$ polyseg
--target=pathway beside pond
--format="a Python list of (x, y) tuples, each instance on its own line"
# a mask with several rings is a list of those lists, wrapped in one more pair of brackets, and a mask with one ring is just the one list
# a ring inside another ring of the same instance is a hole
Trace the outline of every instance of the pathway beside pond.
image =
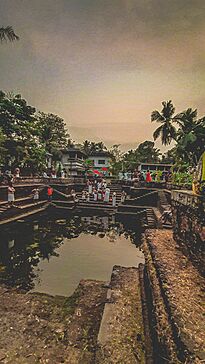
[[(158, 358), (163, 354), (167, 361), (176, 363), (180, 362), (195, 363), (200, 363), (205, 362), (205, 280), (194, 267), (188, 257), (185, 256), (173, 238), (172, 231), (164, 230), (151, 230), (146, 232), (146, 236), (143, 247), (145, 255), (147, 272), (148, 272), (148, 286), (152, 288), (153, 308), (156, 324), (155, 328), (161, 351), (157, 352)], [(178, 356), (176, 359), (176, 352)]]

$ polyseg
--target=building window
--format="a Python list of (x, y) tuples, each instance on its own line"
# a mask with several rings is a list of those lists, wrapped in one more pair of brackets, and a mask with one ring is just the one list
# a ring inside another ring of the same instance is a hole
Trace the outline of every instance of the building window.
[(98, 164), (103, 165), (105, 164), (105, 160), (98, 160)]

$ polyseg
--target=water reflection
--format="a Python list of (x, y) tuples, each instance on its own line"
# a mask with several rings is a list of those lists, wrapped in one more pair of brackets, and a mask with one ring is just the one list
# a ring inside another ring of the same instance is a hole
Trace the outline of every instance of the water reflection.
[[(140, 227), (136, 231), (136, 226), (128, 226), (121, 222), (117, 222), (111, 217), (106, 216), (84, 217), (76, 216), (69, 220), (50, 220), (45, 218), (41, 220), (28, 223), (20, 222), (0, 232), (0, 282), (12, 287), (17, 287), (26, 290), (30, 290), (41, 283), (41, 273), (40, 262), (45, 261), (49, 261), (53, 257), (59, 257), (60, 247), (69, 240), (73, 242), (76, 238), (80, 236), (85, 240), (86, 235), (90, 236), (94, 235), (96, 239), (101, 239), (104, 243), (105, 239), (111, 244), (116, 244), (121, 236), (130, 241), (138, 247), (140, 240)], [(47, 269), (44, 264), (43, 269)], [(129, 249), (128, 245), (125, 249)]]

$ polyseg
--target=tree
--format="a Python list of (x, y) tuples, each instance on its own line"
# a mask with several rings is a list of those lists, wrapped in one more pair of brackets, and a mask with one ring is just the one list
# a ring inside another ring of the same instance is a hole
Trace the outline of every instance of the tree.
[(166, 145), (170, 144), (172, 140), (176, 140), (176, 137), (177, 133), (176, 129), (173, 125), (174, 122), (178, 122), (178, 121), (177, 117), (174, 117), (175, 109), (173, 105), (171, 100), (167, 101), (166, 103), (166, 101), (162, 102), (162, 109), (160, 114), (160, 112), (156, 110), (152, 112), (151, 117), (151, 122), (155, 121), (161, 124), (155, 131), (153, 134), (154, 140), (161, 136), (162, 144)]
[(8, 27), (1, 27), (0, 30), (0, 42), (7, 41), (7, 40), (11, 42), (16, 41), (14, 40), (19, 40), (19, 38), (15, 33), (12, 27), (10, 26), (6, 26)]
[(86, 139), (83, 143), (83, 150), (85, 153), (85, 154), (89, 155), (90, 153), (90, 146), (91, 142), (87, 140)]
[(205, 148), (205, 117), (203, 117), (195, 122), (195, 126), (190, 129), (185, 129), (188, 131), (183, 133), (180, 130), (179, 135), (176, 147), (176, 153), (179, 159), (185, 163), (189, 163), (190, 165), (195, 166), (198, 162), (199, 159)]
[(84, 152), (88, 155), (89, 155), (93, 153), (98, 151), (107, 150), (107, 148), (103, 142), (96, 142), (85, 140), (82, 145), (82, 148)]
[(51, 113), (45, 114), (47, 113), (40, 112), (38, 116), (38, 122), (37, 126), (38, 130), (39, 140), (42, 145), (44, 145), (46, 152), (53, 154), (53, 160), (59, 160), (61, 154), (61, 150), (66, 148), (68, 146), (70, 137), (67, 131), (66, 125), (63, 119), (58, 116)]
[(0, 91), (0, 127), (5, 138), (4, 145), (7, 151), (6, 159), (6, 163), (11, 165), (16, 166), (23, 162), (28, 150), (31, 143), (37, 142), (37, 134), (36, 125), (35, 108), (28, 105), (26, 101), (20, 95), (16, 95), (12, 94), (6, 95), (4, 92)]
[(160, 161), (160, 150), (156, 148), (155, 147), (155, 143), (151, 141), (146, 141), (142, 143), (141, 143), (136, 150), (136, 154), (139, 161), (139, 162), (144, 163), (156, 163)]
[(174, 147), (163, 154), (161, 160), (162, 163), (174, 164), (176, 160), (176, 147)]
[(3, 133), (1, 127), (0, 129), (0, 163), (4, 163), (6, 154), (5, 141), (5, 137)]
[(112, 174), (117, 175), (118, 175), (119, 172), (122, 171), (123, 168), (122, 161), (123, 154), (120, 149), (120, 144), (114, 144), (110, 149), (109, 151), (110, 155), (110, 168), (112, 172)]

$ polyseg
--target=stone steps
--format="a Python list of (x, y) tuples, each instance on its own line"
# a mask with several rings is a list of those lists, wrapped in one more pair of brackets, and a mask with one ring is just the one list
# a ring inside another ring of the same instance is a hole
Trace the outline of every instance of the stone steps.
[(109, 208), (113, 209), (113, 208), (112, 204), (108, 203), (108, 204), (103, 203), (99, 203), (95, 202), (97, 203), (88, 202), (82, 203), (84, 202), (80, 202), (78, 205), (79, 207), (83, 207), (92, 208), (90, 207), (101, 209), (101, 208), (106, 209), (111, 209)]
[(156, 228), (156, 220), (154, 212), (152, 208), (147, 208), (146, 210), (146, 214), (148, 227), (152, 229), (155, 228)]
[(142, 312), (139, 277), (139, 273), (137, 268), (127, 268), (119, 266), (114, 266), (108, 291), (102, 318), (98, 335), (98, 346), (95, 363), (98, 364), (121, 363), (145, 363), (144, 334)]

